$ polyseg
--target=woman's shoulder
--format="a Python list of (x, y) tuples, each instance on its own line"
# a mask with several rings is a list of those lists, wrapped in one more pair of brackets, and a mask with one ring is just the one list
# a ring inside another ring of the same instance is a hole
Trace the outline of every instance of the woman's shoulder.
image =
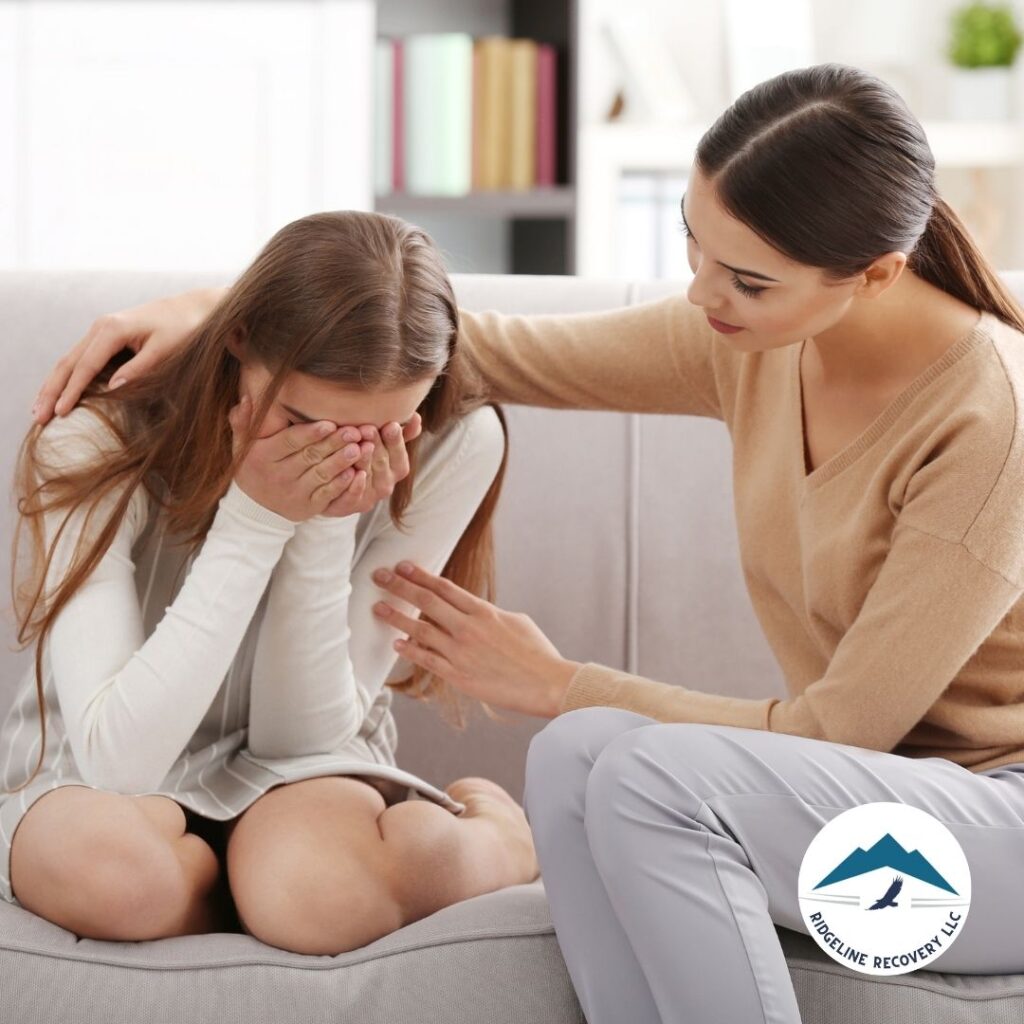
[(1013, 419), (1019, 429), (1024, 421), (1024, 331), (992, 314), (985, 314), (982, 323), (988, 343), (985, 348), (991, 379), (1004, 395), (1005, 417)]
[(1024, 585), (1024, 355), (1024, 332), (987, 313), (979, 324), (981, 330), (964, 339), (948, 354), (953, 363), (937, 374), (936, 387), (930, 387), (927, 414), (914, 426), (921, 445), (911, 464), (914, 472), (906, 484), (904, 502), (911, 502), (914, 512), (906, 521), (936, 535), (960, 542), (992, 569)]

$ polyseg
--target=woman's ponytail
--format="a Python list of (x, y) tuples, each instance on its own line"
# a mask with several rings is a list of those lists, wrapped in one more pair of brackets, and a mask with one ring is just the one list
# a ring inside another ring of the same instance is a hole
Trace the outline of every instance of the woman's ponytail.
[(924, 233), (908, 260), (908, 267), (921, 277), (977, 309), (983, 309), (1024, 332), (1024, 309), (979, 249), (961, 219), (942, 197), (937, 196)]

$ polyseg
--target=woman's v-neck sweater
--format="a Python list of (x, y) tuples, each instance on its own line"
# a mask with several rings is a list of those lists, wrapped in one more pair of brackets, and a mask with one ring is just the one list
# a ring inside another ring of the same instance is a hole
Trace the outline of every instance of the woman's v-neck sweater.
[(916, 757), (944, 757), (976, 772), (1024, 759), (1024, 456), (1020, 407), (1024, 386), (1024, 334), (988, 313), (895, 397), (858, 438), (807, 474), (799, 362), (803, 342), (763, 352), (740, 352), (710, 328), (701, 310), (682, 295), (599, 312), (526, 316), (461, 310), (460, 341), (490, 386), (493, 400), (547, 407), (698, 415), (724, 420), (733, 442), (735, 508), (742, 568), (754, 610), (785, 676), (788, 697), (741, 698), (665, 683), (587, 661), (571, 678), (560, 711), (596, 705), (628, 708), (661, 721), (721, 724), (774, 731)]

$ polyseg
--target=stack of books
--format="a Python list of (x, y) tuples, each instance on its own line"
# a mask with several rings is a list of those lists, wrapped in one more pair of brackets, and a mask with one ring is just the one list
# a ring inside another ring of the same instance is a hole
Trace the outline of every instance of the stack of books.
[(464, 195), (477, 191), (528, 190), (556, 184), (556, 48), (530, 39), (489, 36), (476, 38), (464, 33), (430, 33), (377, 39), (375, 59), (375, 186), (377, 194)]

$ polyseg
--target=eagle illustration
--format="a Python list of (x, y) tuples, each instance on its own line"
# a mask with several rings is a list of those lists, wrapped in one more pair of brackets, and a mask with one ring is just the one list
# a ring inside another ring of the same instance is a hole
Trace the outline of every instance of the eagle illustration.
[(903, 880), (901, 876), (896, 876), (884, 895), (871, 906), (865, 909), (872, 910), (876, 910), (891, 906), (896, 907), (895, 897), (899, 894), (903, 884)]

